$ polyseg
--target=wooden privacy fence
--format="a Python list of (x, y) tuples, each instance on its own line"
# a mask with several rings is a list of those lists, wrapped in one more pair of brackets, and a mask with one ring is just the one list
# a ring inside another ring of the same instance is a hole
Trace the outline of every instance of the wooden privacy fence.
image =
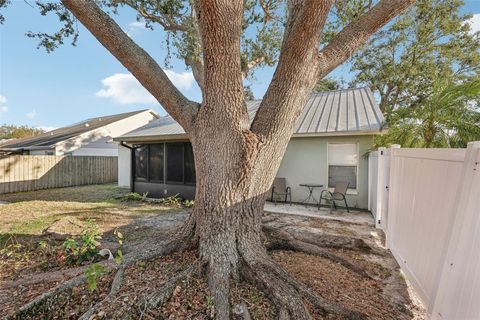
[(97, 184), (112, 183), (117, 181), (117, 157), (85, 156), (45, 156), (23, 155), (14, 155), (0, 158), (0, 194), (7, 193), (73, 186)]
[(480, 142), (471, 142), (466, 149), (412, 149), (392, 148), (388, 150), (383, 149), (372, 155), (370, 169), (376, 171), (370, 173), (370, 193), (370, 205), (375, 216), (382, 221), (376, 225), (386, 232), (386, 243), (427, 309), (431, 319), (480, 319), (480, 221)]

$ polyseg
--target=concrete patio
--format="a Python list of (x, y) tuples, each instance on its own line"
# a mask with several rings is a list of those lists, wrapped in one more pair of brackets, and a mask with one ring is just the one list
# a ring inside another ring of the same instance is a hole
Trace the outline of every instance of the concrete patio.
[(320, 209), (316, 206), (310, 205), (292, 204), (292, 205), (281, 203), (277, 203), (277, 204), (267, 201), (264, 208), (264, 212), (275, 213), (281, 213), (291, 215), (305, 216), (318, 218), (335, 220), (353, 223), (362, 223), (374, 226), (375, 224), (374, 219), (371, 213), (366, 211), (361, 211), (350, 208), (350, 212), (343, 208), (334, 209), (330, 214), (330, 208), (324, 207)]

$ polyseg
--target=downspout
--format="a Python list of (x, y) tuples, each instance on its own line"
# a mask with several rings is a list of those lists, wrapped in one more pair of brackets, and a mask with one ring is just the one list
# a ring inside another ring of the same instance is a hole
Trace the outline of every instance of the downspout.
[(120, 145), (130, 150), (131, 167), (130, 182), (130, 192), (135, 192), (134, 189), (134, 177), (133, 179), (134, 173), (134, 154), (133, 152), (134, 148), (129, 146), (122, 141), (121, 140)]

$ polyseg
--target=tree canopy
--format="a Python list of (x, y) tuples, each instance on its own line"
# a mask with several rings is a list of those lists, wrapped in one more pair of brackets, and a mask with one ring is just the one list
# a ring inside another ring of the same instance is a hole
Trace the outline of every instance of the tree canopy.
[(43, 129), (31, 127), (24, 125), (9, 125), (5, 124), (1, 126), (0, 127), (0, 139), (5, 139), (24, 138), (31, 137), (45, 132)]
[[(455, 100), (455, 105), (443, 104), (435, 106), (435, 110), (442, 113), (442, 119), (448, 118), (449, 125), (445, 127), (441, 122), (435, 122), (438, 131), (434, 136), (434, 141), (425, 138), (422, 130), (412, 130), (431, 115), (426, 106), (431, 107), (438, 95), (449, 87), (458, 93), (479, 79), (480, 63), (480, 34), (472, 32), (467, 22), (470, 16), (461, 14), (460, 9), (463, 4), (461, 0), (444, 1), (440, 0), (420, 0), (392, 23), (374, 35), (366, 46), (355, 54), (352, 60), (352, 71), (357, 74), (351, 85), (368, 85), (380, 99), (380, 109), (384, 113), (390, 133), (388, 138), (381, 138), (377, 141), (379, 145), (385, 143), (402, 143), (405, 147), (436, 146), (448, 147), (453, 146), (465, 146), (469, 139), (480, 140), (474, 119), (478, 119), (478, 95), (469, 95)], [(464, 118), (454, 118), (465, 111)], [(411, 128), (407, 131), (407, 122)], [(409, 138), (404, 137), (408, 133)]]

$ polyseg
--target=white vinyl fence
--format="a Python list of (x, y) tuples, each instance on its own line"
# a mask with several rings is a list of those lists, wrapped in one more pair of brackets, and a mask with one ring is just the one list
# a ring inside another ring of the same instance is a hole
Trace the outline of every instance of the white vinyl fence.
[(378, 226), (386, 232), (387, 245), (424, 303), (432, 319), (480, 319), (480, 142), (471, 142), (466, 149), (405, 149), (399, 148), (381, 149), (370, 156), (370, 208), (376, 219)]

